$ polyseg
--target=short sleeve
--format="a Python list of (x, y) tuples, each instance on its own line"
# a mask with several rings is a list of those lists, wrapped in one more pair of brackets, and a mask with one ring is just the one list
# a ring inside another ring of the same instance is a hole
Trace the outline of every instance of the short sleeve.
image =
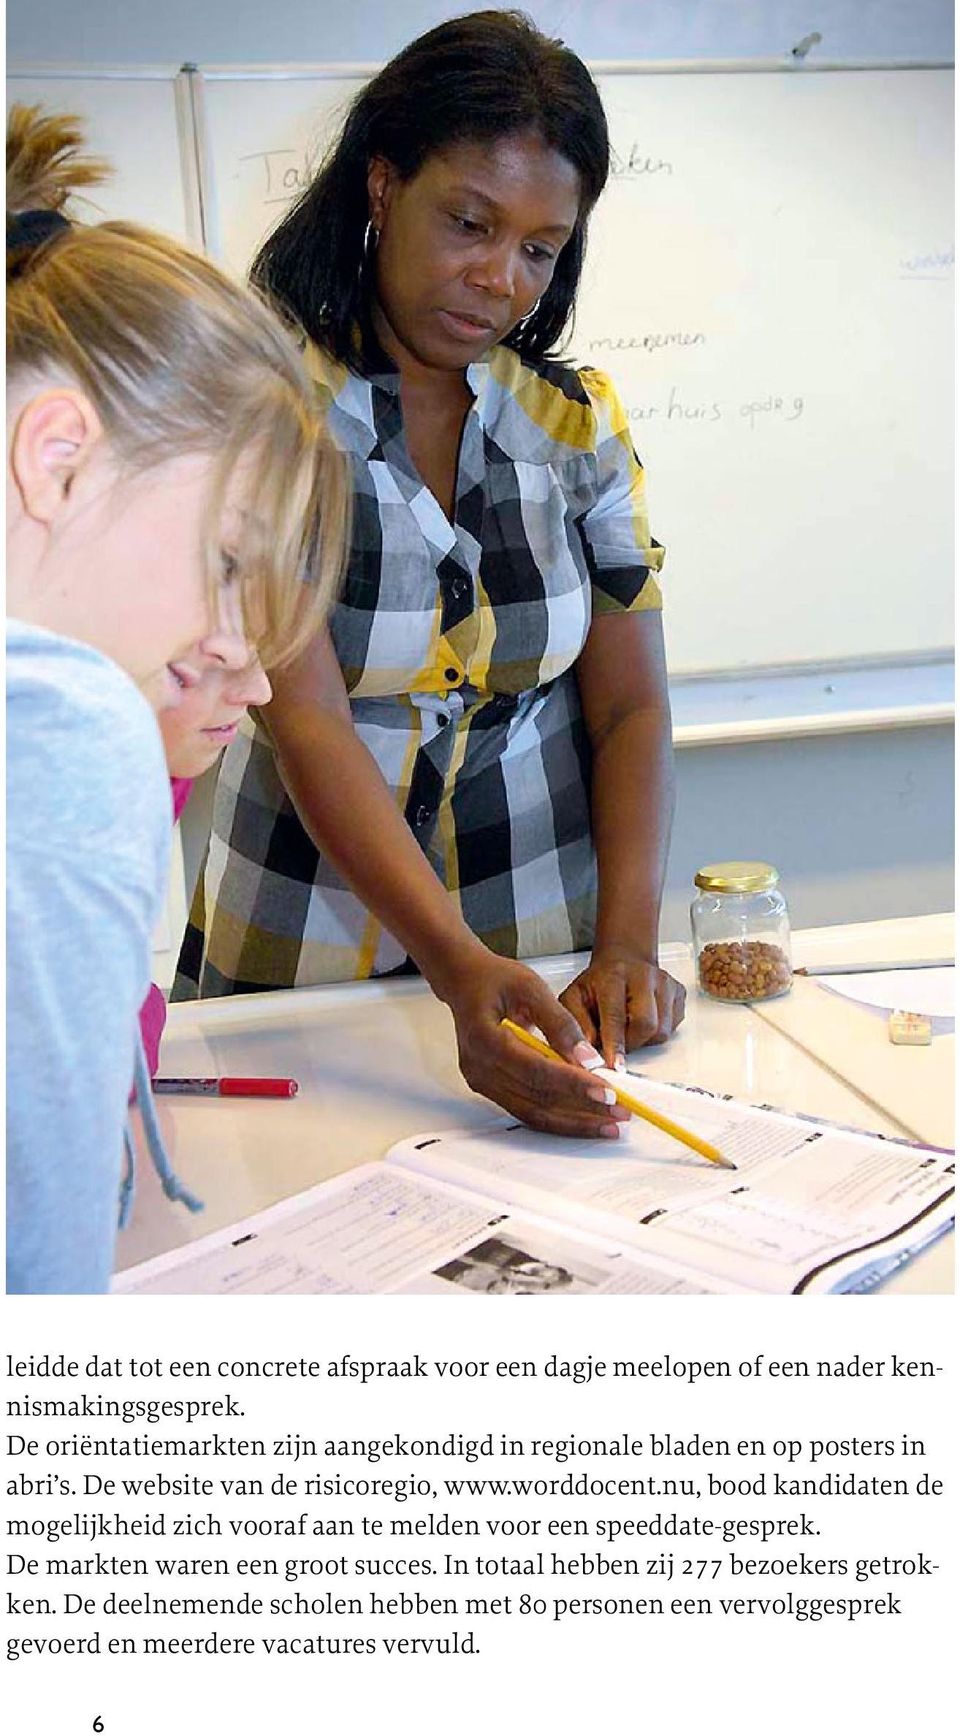
[(8, 866), (7, 889), (8, 1023), (7, 1286), (10, 1291), (70, 1293), (106, 1290), (112, 1269), (126, 1106), (133, 1072), (136, 1013), (149, 979), (150, 935), (161, 902), (171, 833), (169, 789), (156, 722), (134, 684), (97, 653), (50, 635), (8, 648)]
[(644, 471), (632, 445), (626, 411), (608, 376), (595, 370), (582, 369), (579, 376), (594, 409), (597, 421), (595, 457), (597, 497), (579, 523), (592, 583), (594, 614), (631, 612), (663, 606), (657, 576), (664, 559), (664, 549), (650, 534), (646, 505)]

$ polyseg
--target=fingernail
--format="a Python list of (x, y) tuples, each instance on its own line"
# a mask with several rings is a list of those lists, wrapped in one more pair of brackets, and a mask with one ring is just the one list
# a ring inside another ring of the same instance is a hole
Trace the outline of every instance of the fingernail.
[(614, 1071), (623, 1072), (627, 1071), (625, 1053), (622, 1051), (617, 1051), (614, 1058)]
[(608, 1087), (592, 1086), (587, 1089), (586, 1096), (592, 1101), (609, 1106), (616, 1104), (617, 1100), (615, 1091)]
[(619, 1123), (607, 1123), (602, 1126), (600, 1130), (601, 1137), (608, 1139), (619, 1139), (621, 1130)]
[(572, 1052), (572, 1058), (579, 1065), (590, 1070), (603, 1066), (603, 1058), (587, 1041), (579, 1041)]
[(616, 1120), (620, 1122), (630, 1121), (631, 1117), (631, 1112), (629, 1108), (616, 1102), (614, 1106), (611, 1110), (611, 1116)]

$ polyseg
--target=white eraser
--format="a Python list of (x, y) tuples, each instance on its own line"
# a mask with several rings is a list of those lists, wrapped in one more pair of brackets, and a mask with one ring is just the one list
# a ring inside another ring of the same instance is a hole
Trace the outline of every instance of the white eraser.
[(932, 1040), (932, 1026), (930, 1018), (907, 1011), (897, 1010), (890, 1014), (888, 1028), (889, 1040), (896, 1045), (915, 1046), (929, 1045)]

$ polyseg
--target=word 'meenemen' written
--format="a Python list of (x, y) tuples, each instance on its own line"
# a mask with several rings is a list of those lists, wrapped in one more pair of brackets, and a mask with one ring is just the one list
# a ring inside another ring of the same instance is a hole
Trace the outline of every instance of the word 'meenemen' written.
[(704, 332), (671, 331), (667, 332), (651, 332), (635, 335), (591, 336), (584, 338), (582, 348), (586, 354), (598, 351), (643, 351), (649, 353), (662, 349), (684, 348), (705, 345), (706, 337)]

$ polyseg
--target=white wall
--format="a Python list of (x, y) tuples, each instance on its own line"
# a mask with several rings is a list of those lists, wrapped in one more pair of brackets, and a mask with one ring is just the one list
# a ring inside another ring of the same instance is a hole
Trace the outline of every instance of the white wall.
[(661, 931), (664, 939), (688, 939), (688, 913), (693, 873), (708, 860), (761, 859), (778, 865), (795, 927), (808, 927), (951, 910), (954, 902), (953, 731), (945, 726), (682, 750), (677, 755), (677, 799)]
[[(349, 7), (336, 0), (287, 0), (278, 8), (256, 0), (78, 0), (10, 0), (7, 13), (7, 49), (9, 61), (90, 63), (169, 62), (316, 62), (385, 60), (416, 34), (454, 13), (471, 9), (469, 0), (372, 0)], [(529, 0), (524, 8), (542, 28), (561, 36), (586, 58), (732, 58), (781, 55), (814, 29), (823, 34), (819, 54), (833, 59), (952, 58), (953, 14), (952, 0)]]

